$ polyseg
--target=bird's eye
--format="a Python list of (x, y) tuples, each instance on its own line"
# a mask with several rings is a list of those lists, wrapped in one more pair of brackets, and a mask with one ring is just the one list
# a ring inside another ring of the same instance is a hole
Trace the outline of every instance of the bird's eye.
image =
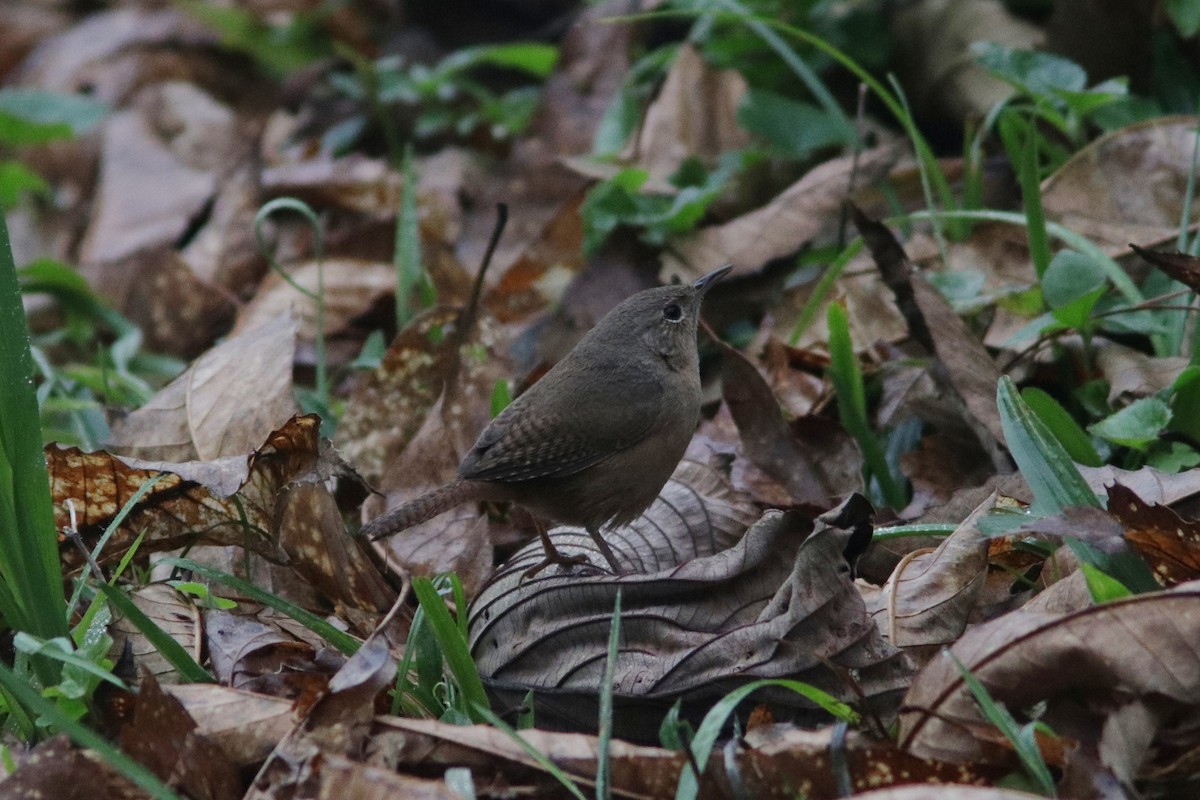
[(683, 310), (680, 305), (673, 303), (669, 303), (663, 309), (663, 315), (666, 320), (672, 322), (677, 322), (683, 319)]

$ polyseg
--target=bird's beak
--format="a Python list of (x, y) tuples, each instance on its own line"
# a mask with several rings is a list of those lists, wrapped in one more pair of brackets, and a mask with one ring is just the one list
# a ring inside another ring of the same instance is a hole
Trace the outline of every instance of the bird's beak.
[(693, 288), (699, 290), (703, 293), (733, 269), (733, 264), (727, 264), (717, 269), (698, 279), (692, 284)]

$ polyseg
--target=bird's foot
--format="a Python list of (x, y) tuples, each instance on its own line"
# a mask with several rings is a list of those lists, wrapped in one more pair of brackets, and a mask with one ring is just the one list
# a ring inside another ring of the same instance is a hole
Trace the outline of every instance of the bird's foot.
[(525, 571), (522, 575), (522, 580), (530, 579), (549, 566), (556, 565), (570, 568), (581, 565), (590, 565), (590, 561), (586, 555), (565, 556), (555, 549), (553, 553), (547, 552), (544, 558), (537, 564)]

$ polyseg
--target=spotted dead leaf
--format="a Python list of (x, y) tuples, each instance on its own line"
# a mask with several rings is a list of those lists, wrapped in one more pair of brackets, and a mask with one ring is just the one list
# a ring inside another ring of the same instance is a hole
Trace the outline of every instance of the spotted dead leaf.
[[(485, 685), (502, 708), (515, 708), (532, 689), (539, 725), (571, 729), (590, 728), (597, 718), (597, 700), (615, 593), (622, 592), (622, 635), (614, 681), (616, 735), (637, 741), (652, 736), (666, 710), (679, 700), (685, 717), (696, 717), (733, 687), (760, 677), (795, 677), (884, 718), (891, 716), (911, 672), (904, 657), (881, 639), (849, 577), (850, 567), (842, 555), (860, 523), (861, 512), (840, 508), (821, 518), (815, 531), (801, 542), (803, 528), (780, 512), (768, 512), (733, 547), (648, 573), (586, 574), (586, 570), (543, 574), (514, 586), (515, 564), (477, 598), (469, 615), (469, 643)], [(769, 702), (777, 716), (816, 721), (825, 715), (791, 692), (764, 690), (750, 705)], [(680, 543), (694, 536), (685, 528), (674, 533)], [(843, 679), (847, 669), (856, 671), (853, 687)], [(685, 546), (678, 557), (688, 559)]]
[(148, 460), (179, 462), (214, 459), (253, 451), (272, 430), (277, 430), (297, 411), (291, 389), (297, 322), (286, 313), (250, 331), (229, 339), (205, 353), (188, 370), (165, 387), (145, 405), (114, 426), (111, 447), (122, 454)]
[[(331, 598), (356, 607), (377, 610), (391, 595), (354, 540), (348, 537), (323, 483), (342, 467), (332, 452), (319, 444), (319, 420), (314, 414), (289, 420), (250, 455), (232, 456), (210, 462), (168, 463), (125, 459), (103, 452), (87, 454), (75, 449), (46, 448), (57, 525), (61, 531), (71, 523), (70, 506), (75, 508), (75, 524), (89, 551), (120, 509), (148, 480), (158, 481), (128, 515), (96, 559), (101, 565), (120, 559), (140, 533), (146, 534), (138, 552), (145, 554), (200, 544), (239, 546), (303, 573)], [(65, 568), (75, 570), (83, 564), (78, 548), (64, 537), (59, 552)]]
[(179, 701), (163, 691), (151, 673), (144, 672), (141, 679), (133, 718), (121, 731), (121, 748), (172, 788), (184, 788), (190, 796), (207, 800), (235, 800), (242, 797), (242, 781), (237, 771), (216, 743), (197, 731), (197, 725)]
[(14, 752), (15, 770), (3, 778), (4, 796), (13, 800), (44, 800), (49, 797), (58, 800), (139, 800), (147, 795), (120, 774), (95, 752), (79, 748), (64, 734), (45, 740), (26, 753)]
[(490, 396), (496, 380), (506, 376), (506, 360), (500, 351), (499, 333), (486, 314), (478, 320), (474, 342), (468, 344), (460, 355), (453, 348), (459, 311), (451, 308), (437, 308), (421, 314), (401, 332), (390, 346), (380, 366), (353, 389), (334, 439), (338, 449), (365, 479), (374, 484), (380, 483), (389, 464), (393, 464), (423, 423), (451, 375), (460, 370), (455, 384), (467, 399), (449, 412), (468, 415), (477, 421), (466, 425), (476, 433), (486, 425), (488, 405), (479, 401)]
[(1159, 584), (1169, 586), (1200, 578), (1200, 523), (1182, 518), (1167, 506), (1145, 503), (1130, 489), (1118, 483), (1109, 488), (1108, 511), (1125, 526), (1124, 537), (1146, 561)]

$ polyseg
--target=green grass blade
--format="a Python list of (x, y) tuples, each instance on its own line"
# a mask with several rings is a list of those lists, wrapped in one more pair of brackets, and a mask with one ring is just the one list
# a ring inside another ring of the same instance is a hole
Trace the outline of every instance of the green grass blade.
[(185, 569), (226, 585), (252, 599), (276, 610), (292, 618), (323, 638), (342, 653), (350, 655), (357, 651), (361, 643), (353, 637), (334, 627), (321, 618), (297, 605), (261, 589), (253, 584), (229, 574), (188, 559), (176, 557), (168, 557), (159, 562)]
[(599, 693), (598, 748), (598, 759), (596, 783), (596, 797), (600, 800), (608, 800), (611, 796), (611, 771), (610, 754), (613, 731), (613, 699), (615, 674), (619, 651), (622, 592), (619, 588), (616, 594), (607, 649), (607, 655), (603, 678)]
[[(490, 705), (476, 666), (470, 654), (466, 640), (461, 634), (445, 603), (429, 578), (419, 577), (413, 579), (412, 587), (441, 648), (444, 658), (462, 693), (469, 713), (474, 716), (476, 707), (488, 708)], [(465, 614), (465, 609), (460, 609), (460, 614)]]
[[(0, 405), (0, 577), (8, 589), (3, 598), (9, 602), (0, 611), (7, 624), (47, 639), (67, 635), (62, 580), (47, 469), (44, 455), (28, 332), (5, 220), (0, 212)], [(39, 673), (48, 668), (52, 672), (41, 676), (52, 684), (57, 667), (39, 662)]]
[[(859, 716), (853, 709), (822, 690), (800, 681), (781, 679), (764, 679), (747, 684), (727, 694), (708, 712), (696, 732), (692, 745), (693, 761), (699, 769), (703, 770), (728, 718), (742, 701), (755, 691), (762, 688), (772, 686), (789, 689), (812, 701), (837, 718), (853, 724), (858, 722)], [(689, 762), (684, 768), (677, 786), (676, 800), (695, 800), (699, 791), (699, 778)]]
[(1021, 396), (1033, 411), (1056, 437), (1073, 460), (1090, 467), (1100, 467), (1104, 462), (1095, 449), (1090, 438), (1069, 413), (1051, 396), (1042, 390), (1033, 387), (1021, 390)]
[(831, 363), (829, 373), (837, 394), (839, 417), (844, 427), (857, 442), (862, 452), (868, 475), (877, 481), (886, 504), (897, 510), (906, 504), (904, 488), (893, 478), (882, 443), (871, 428), (867, 414), (865, 391), (861, 370), (854, 353), (844, 308), (839, 303), (831, 303), (828, 308), (827, 314)]

